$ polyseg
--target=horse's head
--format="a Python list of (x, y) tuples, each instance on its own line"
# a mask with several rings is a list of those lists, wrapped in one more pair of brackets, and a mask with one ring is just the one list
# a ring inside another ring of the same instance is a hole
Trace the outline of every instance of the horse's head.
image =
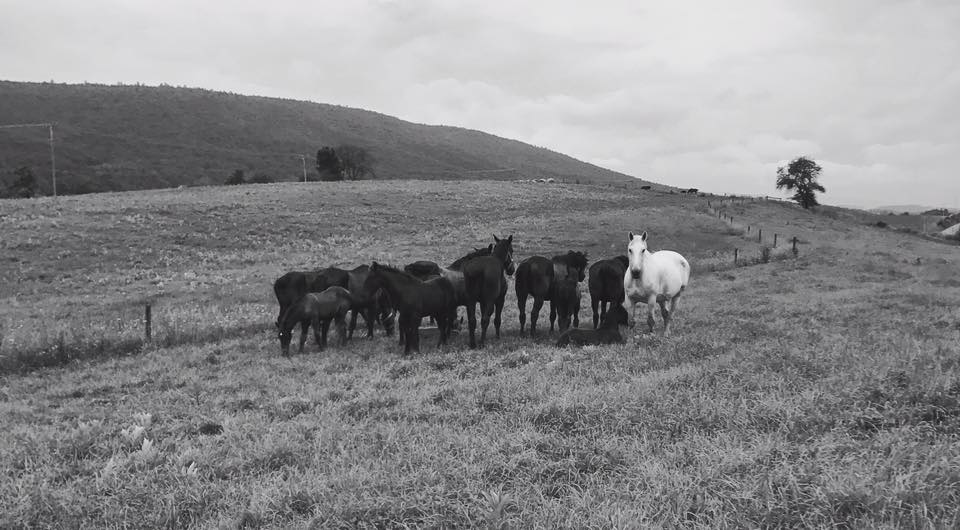
[(494, 235), (495, 242), (492, 253), (495, 256), (500, 259), (503, 264), (505, 272), (509, 275), (513, 275), (515, 271), (515, 266), (513, 260), (512, 235), (505, 239), (499, 239)]
[(647, 234), (645, 230), (641, 235), (638, 236), (630, 232), (629, 236), (628, 251), (628, 256), (629, 264), (628, 269), (632, 278), (639, 279), (641, 275), (642, 265), (642, 259), (645, 252), (647, 252)]
[(576, 251), (569, 251), (568, 254), (571, 263), (574, 269), (576, 269), (578, 276), (578, 282), (583, 282), (585, 278), (588, 264), (588, 256), (586, 252)]
[(369, 271), (363, 285), (364, 292), (375, 293), (383, 284), (382, 271), (383, 267), (375, 261), (370, 266)]

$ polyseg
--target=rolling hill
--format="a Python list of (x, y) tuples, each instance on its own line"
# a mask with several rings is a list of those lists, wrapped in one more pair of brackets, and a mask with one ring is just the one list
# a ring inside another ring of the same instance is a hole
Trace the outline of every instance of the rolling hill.
[[(55, 122), (58, 192), (62, 194), (159, 188), (186, 185), (221, 184), (234, 169), (242, 169), (249, 175), (266, 175), (277, 181), (302, 179), (301, 155), (305, 155), (308, 177), (315, 178), (314, 159), (319, 147), (353, 144), (366, 148), (376, 160), (375, 171), (377, 179), (495, 179), (506, 180), (547, 177), (586, 183), (638, 182), (633, 178), (542, 148), (464, 128), (416, 124), (371, 111), (310, 102), (241, 95), (189, 88), (83, 84), (32, 83), (0, 81), (0, 115), (4, 124)], [(41, 128), (0, 130), (0, 176), (8, 180), (13, 170), (26, 164), (39, 176), (49, 174), (50, 164), (46, 130)], [(43, 192), (49, 192), (49, 179), (40, 178)]]

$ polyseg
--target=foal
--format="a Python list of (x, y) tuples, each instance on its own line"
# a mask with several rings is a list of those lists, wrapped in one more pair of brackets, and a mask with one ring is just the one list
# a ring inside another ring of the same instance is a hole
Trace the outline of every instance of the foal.
[(628, 326), (628, 315), (622, 304), (612, 304), (597, 329), (586, 329), (570, 328), (559, 336), (557, 343), (558, 348), (569, 344), (584, 345), (593, 345), (621, 343), (626, 342), (619, 328)]
[(303, 353), (309, 327), (313, 326), (314, 338), (322, 351), (326, 346), (328, 332), (331, 320), (335, 321), (340, 345), (344, 345), (347, 339), (346, 326), (346, 316), (352, 305), (353, 301), (349, 291), (339, 286), (332, 286), (320, 293), (307, 293), (287, 308), (280, 320), (278, 337), (281, 344), (281, 354), (288, 357), (293, 328), (299, 323), (301, 327), (301, 332), (299, 342), (299, 353)]

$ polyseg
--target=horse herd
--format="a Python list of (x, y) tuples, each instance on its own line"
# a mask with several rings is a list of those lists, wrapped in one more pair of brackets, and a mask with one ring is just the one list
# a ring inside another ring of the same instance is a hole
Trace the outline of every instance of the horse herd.
[[(630, 301), (633, 314), (640, 303), (647, 304), (649, 329), (654, 331), (654, 307), (659, 304), (667, 335), (677, 300), (689, 281), (689, 264), (679, 253), (666, 250), (651, 252), (647, 249), (647, 232), (635, 236), (631, 231), (626, 255), (597, 261), (589, 267), (586, 252), (572, 251), (551, 257), (532, 256), (515, 265), (513, 258), (513, 236), (497, 238), (488, 247), (476, 249), (444, 267), (432, 261), (416, 261), (405, 266), (402, 270), (375, 262), (348, 270), (333, 267), (312, 271), (291, 271), (276, 279), (273, 287), (280, 308), (276, 324), (283, 356), (288, 355), (293, 329), (300, 323), (299, 350), (301, 354), (311, 326), (320, 349), (325, 347), (331, 322), (335, 323), (341, 346), (354, 334), (358, 314), (365, 318), (368, 338), (373, 336), (375, 322), (379, 322), (389, 337), (397, 325), (404, 354), (419, 353), (419, 330), (422, 319), (427, 316), (436, 322), (439, 333), (438, 347), (444, 345), (456, 325), (458, 307), (466, 307), (470, 347), (484, 346), (489, 325), (492, 317), (496, 338), (500, 338), (501, 316), (508, 287), (507, 277), (513, 275), (518, 305), (521, 336), (526, 332), (526, 299), (533, 298), (528, 335), (536, 337), (539, 313), (545, 302), (550, 302), (550, 332), (556, 322), (559, 333), (557, 345), (624, 342), (621, 328), (634, 321), (624, 307), (624, 301)], [(593, 315), (593, 329), (578, 329), (581, 297), (580, 285), (587, 277)], [(480, 314), (480, 337), (476, 338), (478, 305)]]

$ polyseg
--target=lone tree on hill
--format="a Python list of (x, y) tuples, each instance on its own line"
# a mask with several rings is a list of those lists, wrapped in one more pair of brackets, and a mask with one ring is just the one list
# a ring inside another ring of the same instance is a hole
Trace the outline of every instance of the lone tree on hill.
[(237, 169), (226, 179), (225, 184), (228, 185), (239, 185), (245, 183), (245, 175), (243, 169)]
[(329, 181), (343, 180), (343, 172), (341, 160), (334, 148), (328, 146), (324, 146), (317, 152), (316, 163), (316, 168), (320, 176), (320, 180)]
[(343, 144), (336, 148), (336, 152), (340, 160), (344, 178), (352, 180), (357, 180), (362, 179), (369, 175), (374, 176), (373, 168), (374, 160), (367, 150), (359, 146), (348, 144)]
[(825, 188), (817, 182), (819, 176), (822, 169), (814, 160), (802, 156), (793, 160), (785, 167), (779, 167), (777, 171), (776, 189), (786, 188), (791, 191), (796, 190), (792, 199), (804, 208), (808, 209), (819, 204), (816, 198), (815, 192), (826, 192)]
[(15, 179), (6, 191), (5, 196), (15, 198), (30, 198), (37, 195), (37, 184), (36, 179), (31, 169), (26, 166), (22, 166), (14, 171)]

